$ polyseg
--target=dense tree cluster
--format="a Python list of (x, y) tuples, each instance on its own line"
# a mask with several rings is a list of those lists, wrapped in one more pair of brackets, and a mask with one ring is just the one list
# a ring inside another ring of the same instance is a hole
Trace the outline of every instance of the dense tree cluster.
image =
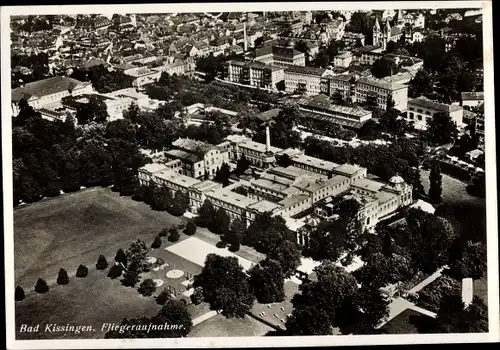
[(94, 66), (86, 69), (74, 69), (70, 77), (80, 81), (91, 81), (94, 89), (100, 93), (107, 93), (118, 90), (132, 87), (132, 79), (121, 71), (109, 71), (103, 64), (98, 66)]
[(224, 257), (213, 254), (209, 254), (206, 259), (202, 272), (194, 277), (193, 287), (203, 287), (203, 299), (210, 305), (210, 309), (214, 310), (229, 318), (243, 318), (252, 306), (255, 298), (250, 285), (248, 275), (243, 271), (243, 267), (239, 264), (238, 259), (234, 257)]
[[(269, 122), (270, 128), (271, 141), (273, 146), (285, 149), (288, 148), (298, 148), (302, 141), (299, 132), (293, 129), (298, 124), (301, 114), (296, 105), (286, 105), (281, 107), (278, 116)], [(256, 133), (252, 139), (257, 142), (264, 143), (266, 142), (266, 133), (265, 126), (258, 123), (256, 123), (255, 128)]]
[(13, 119), (13, 163), (14, 205), (17, 206), (22, 201), (28, 203), (36, 202), (44, 197), (58, 196), (62, 192), (77, 192), (81, 187), (106, 186), (113, 185), (114, 189), (124, 194), (130, 194), (136, 183), (137, 169), (147, 161), (139, 151), (134, 133), (127, 121), (121, 120), (108, 123), (106, 127), (92, 124), (81, 127), (75, 128), (74, 119), (69, 117), (63, 122), (56, 121), (52, 122), (44, 119), (25, 102), (20, 102), (21, 110), (18, 116)]
[(151, 180), (148, 185), (136, 185), (132, 198), (138, 201), (142, 201), (150, 205), (153, 210), (162, 211), (166, 211), (175, 216), (182, 216), (189, 207), (189, 198), (187, 193), (179, 190), (175, 192), (175, 196), (172, 192), (166, 185), (157, 185)]
[(20, 71), (14, 70), (12, 73), (11, 87), (14, 89), (19, 87), (25, 84), (46, 78), (49, 74), (48, 57), (49, 57), (48, 53), (40, 52), (39, 53), (30, 55), (30, 56), (25, 55), (21, 55), (11, 54), (11, 65), (13, 68), (18, 67), (25, 67), (32, 70), (32, 72), (28, 74), (24, 74)]

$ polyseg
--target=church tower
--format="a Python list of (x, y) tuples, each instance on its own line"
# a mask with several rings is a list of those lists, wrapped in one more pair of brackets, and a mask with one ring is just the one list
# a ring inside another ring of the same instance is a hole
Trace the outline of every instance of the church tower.
[(392, 29), (389, 20), (387, 18), (384, 26), (382, 36), (383, 34), (382, 42), (382, 46), (383, 50), (386, 50), (387, 46), (387, 43), (392, 40), (391, 39), (392, 35), (391, 36)]
[(382, 45), (381, 44), (381, 38), (380, 36), (381, 32), (381, 28), (378, 19), (378, 17), (376, 17), (375, 25), (373, 27), (373, 45), (378, 46)]

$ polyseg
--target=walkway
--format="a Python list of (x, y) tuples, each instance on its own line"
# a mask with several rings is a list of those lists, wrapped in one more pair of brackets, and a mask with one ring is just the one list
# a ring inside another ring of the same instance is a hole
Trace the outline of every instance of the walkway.
[(200, 323), (205, 321), (218, 314), (217, 313), (216, 311), (211, 311), (198, 317), (192, 320), (193, 326), (195, 326)]
[[(417, 306), (413, 303), (401, 297), (397, 297), (392, 299), (391, 303), (389, 305), (389, 314), (388, 318), (375, 327), (377, 330), (406, 310), (409, 309), (416, 311), (427, 316), (435, 318), (437, 314)], [(412, 294), (418, 292), (433, 282), (441, 276), (443, 271), (446, 267), (446, 266), (439, 269), (434, 273), (416, 285), (408, 291), (408, 294)]]

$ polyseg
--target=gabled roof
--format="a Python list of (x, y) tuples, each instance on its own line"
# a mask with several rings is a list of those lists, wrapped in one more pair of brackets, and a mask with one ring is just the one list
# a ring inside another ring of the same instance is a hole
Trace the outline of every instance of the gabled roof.
[(24, 87), (17, 88), (12, 91), (12, 101), (18, 101), (22, 98), (27, 99), (32, 98), (39, 98), (43, 96), (49, 95), (66, 91), (70, 91), (78, 87), (83, 87), (92, 83), (88, 82), (82, 82), (72, 78), (58, 76), (49, 78), (26, 84)]

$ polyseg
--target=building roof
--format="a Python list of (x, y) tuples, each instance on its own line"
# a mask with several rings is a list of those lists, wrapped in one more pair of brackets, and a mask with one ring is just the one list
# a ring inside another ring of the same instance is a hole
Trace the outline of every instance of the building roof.
[(154, 175), (162, 179), (178, 185), (182, 187), (188, 188), (201, 182), (201, 181), (191, 177), (181, 174), (180, 175), (177, 171), (168, 169), (169, 170), (159, 170), (161, 171), (155, 173)]
[(289, 197), (285, 198), (279, 202), (278, 203), (285, 207), (285, 208), (290, 207), (307, 199), (308, 197), (309, 199), (309, 195), (305, 194), (296, 194)]
[(287, 66), (285, 69), (285, 73), (289, 72), (308, 75), (318, 76), (320, 77), (325, 73), (326, 69), (307, 66), (303, 66), (291, 65), (292, 66)]
[(328, 96), (320, 94), (312, 97), (307, 97), (299, 99), (297, 102), (299, 105), (304, 106), (320, 109), (328, 110), (336, 113), (353, 116), (360, 117), (365, 116), (372, 113), (370, 111), (359, 108), (344, 106), (333, 104)]
[(177, 149), (173, 149), (173, 150), (166, 151), (165, 154), (168, 158), (169, 157), (177, 159), (180, 159), (185, 162), (191, 163), (191, 164), (199, 162), (203, 160), (201, 157), (193, 153), (182, 150)]
[(461, 95), (462, 101), (469, 100), (478, 100), (483, 101), (484, 99), (484, 92), (462, 92)]
[(184, 138), (180, 138), (175, 141), (172, 144), (173, 147), (182, 149), (188, 151), (192, 153), (200, 153), (198, 152), (203, 153), (203, 154), (216, 147), (207, 143), (191, 139)]
[(372, 180), (365, 178), (360, 178), (362, 179), (357, 179), (352, 182), (352, 185), (369, 191), (372, 192), (376, 192), (380, 191), (381, 188), (385, 186), (385, 184), (377, 181)]
[(207, 197), (211, 197), (219, 200), (223, 202), (228, 203), (235, 206), (240, 208), (245, 209), (250, 205), (258, 201), (258, 200), (250, 198), (232, 191), (225, 189), (227, 190), (217, 190), (206, 194)]
[(339, 164), (338, 164), (317, 158), (309, 156), (304, 154), (300, 154), (293, 157), (292, 160), (293, 162), (310, 166), (315, 168), (322, 169), (328, 171), (330, 171), (335, 168), (339, 166)]
[(75, 89), (82, 88), (92, 84), (89, 82), (82, 82), (72, 78), (59, 76), (56, 76), (26, 84), (25, 86), (12, 90), (12, 101), (18, 101), (23, 98), (27, 100), (31, 98), (40, 98), (40, 97), (54, 94), (66, 91), (71, 91)]
[(280, 112), (280, 108), (274, 108), (260, 113), (256, 115), (256, 118), (260, 120), (265, 121), (275, 118), (278, 116)]
[(356, 82), (359, 83), (364, 84), (393, 91), (398, 90), (405, 88), (407, 88), (407, 86), (402, 84), (390, 82), (387, 81), (382, 79), (378, 79), (370, 77), (362, 77)]
[(156, 172), (163, 170), (168, 169), (165, 165), (166, 164), (158, 163), (149, 163), (140, 168), (140, 170), (153, 174)]
[(201, 192), (204, 192), (216, 189), (221, 187), (223, 186), (219, 183), (210, 180), (206, 180), (202, 182), (200, 182), (192, 186), (191, 188), (197, 190)]
[(343, 164), (334, 169), (332, 169), (336, 172), (349, 175), (353, 175), (360, 171), (361, 170), (363, 170), (363, 168), (357, 165), (355, 165), (344, 163), (346, 164)]
[(424, 97), (421, 97), (417, 98), (408, 100), (408, 105), (418, 106), (421, 107), (450, 113), (462, 109), (462, 107), (455, 105), (449, 105), (441, 103), (435, 102), (431, 100)]
[(265, 200), (261, 200), (250, 205), (246, 208), (262, 213), (271, 212), (277, 209), (282, 207), (280, 204)]

